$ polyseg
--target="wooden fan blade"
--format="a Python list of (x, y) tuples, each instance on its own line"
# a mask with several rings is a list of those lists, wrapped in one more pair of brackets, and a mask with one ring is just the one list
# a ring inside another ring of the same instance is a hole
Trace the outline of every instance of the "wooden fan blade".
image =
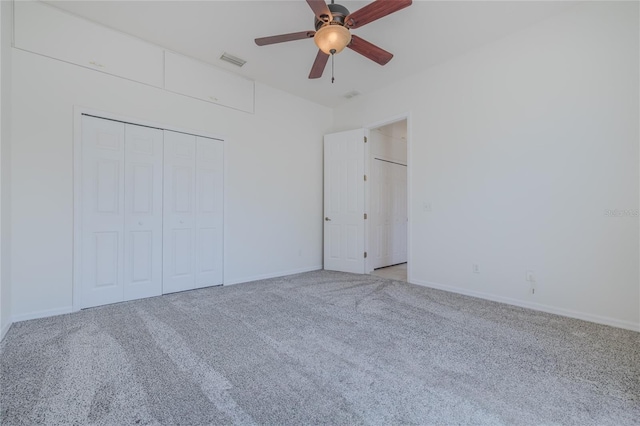
[(315, 34), (315, 31), (305, 31), (301, 32), (291, 33), (259, 38), (255, 38), (255, 43), (259, 46), (261, 46), (279, 43), (297, 40), (308, 38), (312, 38)]
[[(324, 0), (307, 0), (308, 5), (309, 5), (318, 19), (324, 22), (328, 22), (332, 20), (332, 14)], [(323, 16), (327, 16), (328, 20), (323, 19)]]
[(318, 53), (315, 60), (313, 64), (308, 79), (316, 79), (321, 77), (328, 61), (329, 55), (325, 53), (318, 49)]
[(351, 42), (347, 47), (381, 65), (385, 65), (393, 58), (393, 54), (384, 50), (377, 46), (355, 35), (352, 35)]
[(345, 25), (350, 28), (358, 28), (364, 25), (407, 7), (412, 4), (412, 0), (376, 0), (371, 3), (352, 13), (345, 18)]

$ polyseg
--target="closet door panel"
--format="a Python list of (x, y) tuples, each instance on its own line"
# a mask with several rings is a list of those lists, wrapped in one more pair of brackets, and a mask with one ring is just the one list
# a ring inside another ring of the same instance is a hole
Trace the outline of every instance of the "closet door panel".
[(162, 130), (141, 126), (125, 124), (125, 133), (125, 258), (124, 300), (131, 300), (144, 297), (156, 296), (162, 294), (162, 218), (163, 210), (162, 201), (163, 135)]
[(196, 288), (222, 284), (223, 280), (223, 157), (223, 142), (201, 137), (197, 137), (196, 192), (197, 196), (196, 203)]
[(165, 158), (164, 162), (163, 237), (163, 294), (195, 288), (195, 216), (196, 148), (196, 136), (169, 131), (164, 131), (164, 148)]
[(394, 264), (403, 263), (407, 262), (407, 247), (408, 243), (407, 230), (408, 215), (407, 200), (407, 167), (403, 165), (394, 164), (392, 176), (393, 192), (393, 215), (392, 213), (393, 220), (392, 226), (394, 236), (392, 262)]
[(125, 152), (124, 143), (124, 124), (83, 115), (82, 120), (82, 192), (81, 255), (80, 306), (84, 308), (122, 301), (124, 269), (124, 171)]

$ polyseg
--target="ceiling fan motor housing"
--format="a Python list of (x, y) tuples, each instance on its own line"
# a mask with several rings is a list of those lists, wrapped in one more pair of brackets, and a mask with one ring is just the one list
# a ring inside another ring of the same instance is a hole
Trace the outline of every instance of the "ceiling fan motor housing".
[(320, 20), (316, 16), (314, 21), (315, 27), (316, 31), (321, 27), (326, 24), (335, 25), (339, 25), (344, 26), (345, 22), (345, 18), (350, 14), (349, 10), (345, 7), (341, 5), (337, 4), (328, 4), (327, 6), (331, 12), (333, 18), (331, 22), (328, 21), (328, 17), (326, 17), (327, 21)]

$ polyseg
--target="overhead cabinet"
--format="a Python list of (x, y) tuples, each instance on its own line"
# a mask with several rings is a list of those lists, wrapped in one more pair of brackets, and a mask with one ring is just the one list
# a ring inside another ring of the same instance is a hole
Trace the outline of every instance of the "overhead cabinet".
[(88, 68), (150, 85), (176, 93), (250, 113), (254, 113), (254, 81), (193, 59), (167, 51), (160, 47), (73, 15), (47, 4), (37, 1), (16, 1), (14, 13), (14, 43), (17, 48)]
[(163, 87), (163, 49), (135, 38), (75, 16), (43, 3), (34, 1), (16, 1), (14, 15), (15, 47), (103, 72), (158, 87)]
[(165, 89), (170, 91), (252, 113), (254, 112), (254, 85), (253, 81), (193, 59), (167, 51), (165, 55)]

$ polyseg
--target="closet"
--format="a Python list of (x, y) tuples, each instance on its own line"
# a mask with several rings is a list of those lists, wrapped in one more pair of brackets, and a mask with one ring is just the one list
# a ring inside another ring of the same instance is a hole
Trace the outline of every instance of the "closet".
[(222, 284), (223, 228), (223, 142), (214, 139), (83, 115), (82, 120), (81, 147), (80, 240), (80, 307), (85, 308), (207, 286)]

